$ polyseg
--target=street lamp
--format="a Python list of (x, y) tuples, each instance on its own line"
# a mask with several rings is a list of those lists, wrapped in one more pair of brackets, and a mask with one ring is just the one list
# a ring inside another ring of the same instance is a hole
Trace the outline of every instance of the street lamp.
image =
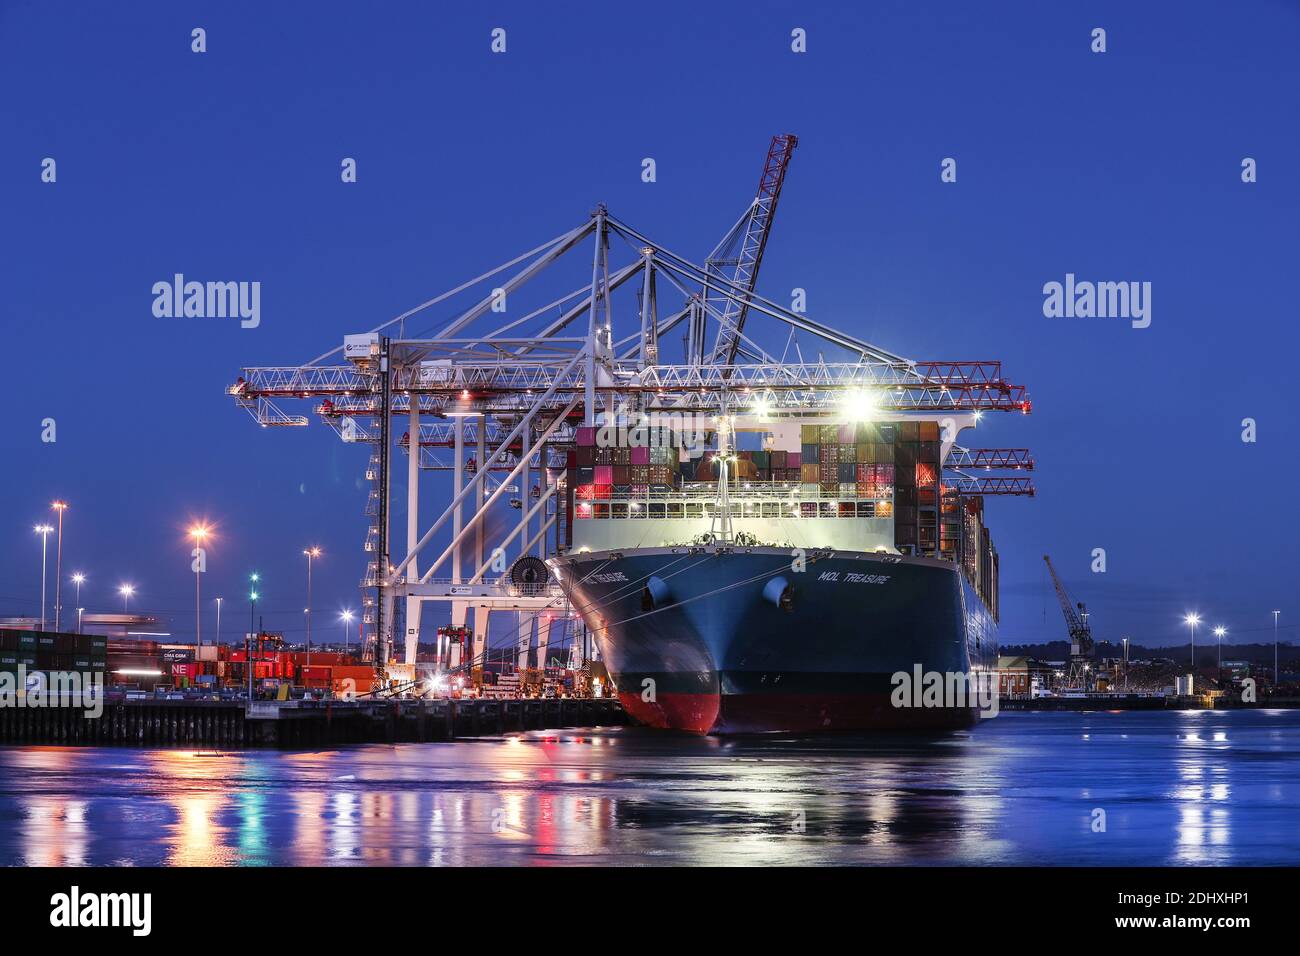
[(1185, 616), (1185, 623), (1189, 624), (1191, 628), (1191, 661), (1190, 672), (1192, 679), (1192, 684), (1190, 691), (1194, 693), (1195, 684), (1194, 680), (1195, 670), (1195, 632), (1196, 626), (1200, 621), (1199, 613), (1191, 612)]
[(345, 624), (345, 656), (349, 650), (350, 623), (353, 619), (353, 613), (350, 609), (346, 609), (339, 614), (341, 619)]
[(81, 634), (81, 614), (84, 609), (80, 605), (80, 588), (85, 579), (85, 575), (80, 572), (74, 572), (71, 577), (72, 582), (76, 585), (76, 603), (78, 610), (78, 627), (77, 632)]
[(221, 610), (223, 598), (218, 596), (215, 600), (217, 609), (216, 616), (216, 630), (214, 644), (216, 645), (220, 645), (220, 630)]
[(199, 660), (201, 645), (200, 576), (205, 564), (205, 558), (202, 551), (203, 544), (210, 531), (206, 526), (199, 525), (190, 529), (189, 534), (195, 541), (195, 552), (193, 565), (195, 574), (196, 592), (196, 648), (195, 661)]
[(123, 584), (119, 587), (118, 592), (123, 598), (124, 614), (128, 613), (128, 600), (134, 594), (135, 590), (134, 586), (130, 584)]
[(43, 631), (45, 626), (46, 594), (46, 559), (48, 535), (54, 530), (50, 525), (41, 524), (34, 527), (34, 532), (42, 536), (41, 608), (40, 617), (40, 626), (39, 630)]
[(61, 568), (62, 534), (63, 515), (68, 505), (64, 502), (55, 500), (50, 507), (58, 512), (58, 527), (56, 551), (56, 599), (55, 612), (56, 616), (55, 625), (56, 632), (61, 631)]
[(306, 620), (306, 666), (310, 666), (311, 640), (311, 615), (312, 565), (313, 559), (321, 555), (321, 548), (314, 546), (304, 550), (303, 554), (307, 557), (307, 606), (305, 610)]
[(1129, 637), (1123, 637), (1122, 641), (1124, 649), (1124, 665), (1125, 689), (1127, 692), (1129, 685), (1128, 677), (1129, 667)]
[(1278, 659), (1278, 623), (1280, 611), (1275, 609), (1272, 613), (1274, 617), (1275, 643), (1275, 654), (1274, 683), (1275, 693), (1279, 682)]
[(1215, 626), (1214, 631), (1217, 641), (1217, 667), (1220, 672), (1220, 680), (1222, 676), (1221, 673), (1222, 668), (1221, 661), (1221, 642), (1223, 637), (1227, 632), (1226, 626)]
[(255, 626), (254, 622), (255, 616), (255, 605), (258, 598), (257, 586), (260, 579), (258, 574), (255, 572), (250, 575), (250, 591), (249, 595), (250, 603), (250, 623), (249, 634), (255, 633)]
[(258, 596), (256, 586), (260, 576), (255, 572), (250, 575), (251, 588), (249, 593), (250, 605), (250, 627), (248, 636), (245, 643), (245, 665), (247, 673), (247, 699), (250, 703), (253, 699), (253, 643), (256, 634), (254, 625), (255, 613), (255, 607)]

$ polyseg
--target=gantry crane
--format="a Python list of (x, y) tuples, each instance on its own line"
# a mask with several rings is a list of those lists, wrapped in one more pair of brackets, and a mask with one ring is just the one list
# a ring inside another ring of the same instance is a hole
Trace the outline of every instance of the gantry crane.
[[(747, 296), (755, 289), (759, 269), (792, 153), (798, 141), (793, 134), (772, 136), (755, 197), (750, 206), (705, 261), (706, 272), (729, 282), (742, 296), (724, 296), (716, 341), (708, 360), (711, 364), (727, 366), (733, 363), (741, 346), (748, 307)], [(703, 295), (706, 308), (710, 297), (711, 286), (706, 284)], [(702, 347), (703, 334), (697, 337)]]
[(1050, 560), (1050, 556), (1043, 555), (1066, 622), (1070, 640), (1070, 656), (1065, 687), (1072, 690), (1089, 690), (1093, 684), (1093, 674), (1092, 669), (1094, 644), (1088, 620), (1088, 613), (1084, 603), (1072, 603)]
[[(533, 580), (537, 561), (562, 548), (567, 459), (577, 428), (620, 420), (714, 421), (721, 414), (765, 422), (836, 421), (865, 395), (880, 416), (946, 412), (958, 433), (989, 411), (1028, 413), (1032, 407), (1024, 386), (1008, 381), (997, 361), (920, 362), (897, 355), (759, 295), (754, 284), (795, 137), (777, 136), (769, 148), (757, 197), (702, 266), (597, 206), (585, 220), (534, 248), (387, 321), (300, 366), (245, 368), (229, 392), (260, 426), (305, 426), (309, 417), (284, 411), (280, 404), (302, 399), (343, 441), (368, 448), (366, 615), (378, 669), (389, 659), (397, 607), (405, 606), (407, 661), (413, 664), (422, 602), (448, 601), (454, 628), (474, 612), (472, 660), (482, 659), (488, 612), (506, 610), (534, 618), (539, 649), (547, 643), (543, 625), (570, 614), (558, 586)], [(962, 469), (1028, 469), (1033, 463), (1022, 450), (958, 451), (940, 484), (959, 495), (1032, 494), (1028, 478), (973, 476)], [(394, 446), (407, 452), (405, 547), (396, 546), (388, 514)], [(451, 472), (451, 500), (432, 522), (420, 517), (420, 472), (427, 467)], [(533, 278), (572, 265), (581, 278), (566, 295), (533, 295)], [(793, 331), (819, 340), (817, 360), (782, 361), (771, 355)], [(691, 330), (677, 354), (665, 336), (684, 322)], [(489, 522), (509, 502), (519, 514)], [(706, 330), (716, 328), (715, 345), (705, 353)], [(411, 330), (432, 317), (431, 330)]]

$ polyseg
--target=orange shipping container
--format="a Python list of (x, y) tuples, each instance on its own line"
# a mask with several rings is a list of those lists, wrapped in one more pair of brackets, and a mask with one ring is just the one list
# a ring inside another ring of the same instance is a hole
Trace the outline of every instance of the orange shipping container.
[(336, 680), (345, 680), (350, 678), (360, 685), (363, 680), (371, 680), (374, 675), (374, 668), (367, 665), (343, 665), (336, 667), (331, 667), (331, 676)]

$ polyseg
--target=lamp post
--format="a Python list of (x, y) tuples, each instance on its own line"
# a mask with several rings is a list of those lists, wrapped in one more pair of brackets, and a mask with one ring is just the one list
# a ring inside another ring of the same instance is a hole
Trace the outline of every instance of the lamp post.
[(50, 506), (58, 512), (58, 520), (56, 552), (56, 577), (55, 628), (56, 632), (61, 631), (61, 564), (62, 542), (62, 528), (64, 512), (68, 506), (66, 502), (56, 501)]
[(1192, 685), (1189, 689), (1194, 695), (1195, 683), (1195, 632), (1196, 626), (1200, 620), (1198, 613), (1188, 613), (1185, 617), (1185, 623), (1189, 624), (1191, 628), (1191, 653), (1190, 672)]
[(220, 644), (220, 630), (221, 610), (223, 598), (218, 596), (215, 600), (217, 610), (216, 613), (216, 629), (214, 642), (215, 646)]
[(255, 572), (250, 575), (250, 591), (249, 595), (250, 603), (250, 623), (249, 634), (255, 634), (255, 605), (258, 598), (257, 586), (260, 579), (258, 574)]
[(1128, 673), (1129, 669), (1129, 637), (1123, 637), (1122, 641), (1124, 649), (1124, 664), (1125, 690), (1127, 691), (1129, 687)]
[(1272, 612), (1274, 619), (1275, 645), (1274, 689), (1277, 688), (1279, 681), (1278, 658), (1278, 623), (1280, 611), (1275, 609)]
[(349, 609), (341, 611), (340, 618), (345, 624), (345, 657), (349, 651), (350, 623), (353, 618), (353, 612)]
[(80, 604), (80, 588), (85, 579), (85, 575), (80, 572), (74, 572), (71, 578), (76, 587), (76, 603), (78, 611), (78, 620), (77, 633), (81, 634), (82, 624), (81, 617), (83, 609)]
[(249, 593), (250, 605), (250, 626), (248, 638), (246, 638), (246, 657), (245, 661), (247, 676), (247, 699), (250, 703), (253, 699), (253, 675), (254, 671), (253, 660), (253, 649), (255, 645), (255, 607), (258, 596), (256, 586), (260, 576), (255, 572), (250, 575), (251, 588)]
[(314, 546), (304, 550), (303, 554), (307, 557), (307, 606), (305, 610), (306, 620), (306, 666), (310, 667), (311, 639), (312, 567), (313, 559), (321, 554), (321, 548)]
[(34, 526), (34, 531), (42, 536), (41, 592), (40, 631), (44, 630), (46, 618), (46, 561), (48, 534), (54, 530), (51, 526), (44, 524)]
[(203, 543), (210, 532), (206, 527), (201, 525), (190, 529), (189, 533), (195, 540), (195, 551), (193, 565), (195, 574), (196, 594), (196, 651), (195, 658), (196, 664), (201, 656), (201, 615), (200, 576), (205, 564), (205, 556), (203, 550)]
[(1221, 646), (1222, 638), (1227, 632), (1226, 627), (1221, 625), (1214, 628), (1214, 633), (1216, 637), (1217, 649), (1216, 667), (1219, 672), (1219, 679), (1222, 680)]
[(134, 586), (130, 584), (121, 584), (118, 590), (123, 599), (124, 614), (128, 613), (128, 600), (134, 593)]

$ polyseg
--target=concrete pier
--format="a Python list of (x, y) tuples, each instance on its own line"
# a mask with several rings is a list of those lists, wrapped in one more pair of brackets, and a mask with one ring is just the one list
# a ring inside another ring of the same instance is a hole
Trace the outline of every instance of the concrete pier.
[(298, 748), (374, 742), (392, 743), (442, 741), (522, 731), (620, 725), (627, 722), (621, 705), (614, 699), (513, 700), (286, 701), (222, 702), (142, 700), (106, 702), (99, 718), (89, 718), (81, 707), (0, 707), (0, 744), (34, 744), (80, 746), (167, 746), (228, 748), (259, 747)]

